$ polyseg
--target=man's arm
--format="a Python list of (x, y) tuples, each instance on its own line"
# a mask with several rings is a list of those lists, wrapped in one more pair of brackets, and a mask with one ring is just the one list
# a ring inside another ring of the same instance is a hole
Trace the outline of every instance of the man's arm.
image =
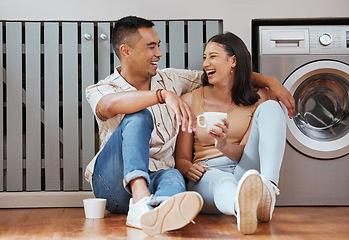
[(190, 133), (195, 127), (195, 117), (191, 110), (189, 106), (174, 93), (170, 91), (164, 90), (160, 92), (152, 91), (145, 91), (140, 90), (136, 91), (130, 91), (115, 93), (111, 93), (104, 96), (99, 100), (97, 104), (95, 109), (96, 115), (100, 120), (105, 121), (119, 114), (128, 114), (136, 112), (159, 103), (159, 99), (163, 99), (165, 103), (169, 106), (176, 115), (177, 123), (182, 126), (182, 130), (184, 131), (188, 130)]
[(288, 110), (288, 114), (289, 118), (292, 118), (294, 114), (295, 108), (295, 102), (293, 97), (287, 89), (274, 77), (264, 75), (254, 72), (252, 74), (252, 78), (254, 86), (259, 87), (268, 87), (270, 91), (270, 95), (271, 99), (282, 102)]

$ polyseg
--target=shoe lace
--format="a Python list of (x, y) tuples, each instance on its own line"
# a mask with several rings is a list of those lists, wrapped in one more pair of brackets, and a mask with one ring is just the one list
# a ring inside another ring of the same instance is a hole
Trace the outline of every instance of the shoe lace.
[(280, 191), (276, 185), (272, 184), (271, 184), (276, 195), (279, 195), (280, 193)]

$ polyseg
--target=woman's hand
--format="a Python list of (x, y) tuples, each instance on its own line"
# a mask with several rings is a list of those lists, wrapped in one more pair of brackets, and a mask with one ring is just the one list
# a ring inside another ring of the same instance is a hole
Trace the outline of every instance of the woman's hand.
[(206, 171), (207, 167), (208, 168), (210, 167), (206, 164), (193, 164), (189, 169), (189, 171), (187, 173), (187, 178), (192, 181), (194, 182), (198, 182)]
[(218, 150), (223, 151), (223, 149), (227, 142), (227, 137), (229, 129), (229, 123), (227, 119), (222, 119), (223, 123), (224, 124), (218, 123), (214, 125), (220, 129), (210, 129), (208, 133), (210, 135), (215, 139), (215, 146)]

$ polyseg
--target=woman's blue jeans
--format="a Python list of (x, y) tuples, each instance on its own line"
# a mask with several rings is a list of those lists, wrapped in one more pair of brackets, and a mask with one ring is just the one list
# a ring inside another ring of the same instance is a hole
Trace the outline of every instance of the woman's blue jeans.
[(230, 215), (234, 215), (234, 203), (238, 182), (246, 171), (250, 169), (255, 169), (272, 181), (277, 184), (279, 180), (279, 175), (284, 153), (286, 138), (286, 121), (285, 116), (279, 104), (275, 101), (269, 100), (261, 104), (256, 110), (253, 119), (251, 131), (246, 145), (239, 163), (234, 162), (226, 157), (222, 157), (206, 160), (199, 163), (202, 164), (208, 164), (210, 168), (207, 169), (200, 181), (196, 183), (189, 181), (187, 186), (188, 190), (200, 192), (204, 200), (203, 212), (221, 212)]
[(127, 213), (129, 206), (129, 201), (132, 196), (129, 184), (133, 179), (143, 177), (148, 185), (149, 192), (153, 194), (152, 203), (154, 206), (159, 204), (171, 196), (178, 193), (185, 191), (185, 184), (184, 179), (178, 170), (172, 168), (149, 173), (149, 142), (153, 128), (153, 121), (151, 113), (146, 109), (137, 112), (132, 114), (127, 114), (116, 129), (97, 158), (92, 179), (93, 185), (93, 190), (96, 197), (107, 199), (106, 209), (113, 213)]

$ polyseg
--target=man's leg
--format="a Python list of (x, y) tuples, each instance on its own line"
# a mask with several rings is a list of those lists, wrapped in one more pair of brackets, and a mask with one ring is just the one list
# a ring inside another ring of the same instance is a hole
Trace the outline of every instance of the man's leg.
[(140, 189), (138, 199), (143, 194), (151, 194), (149, 193), (140, 193), (143, 189), (142, 185), (148, 185), (150, 181), (148, 173), (149, 159), (149, 142), (153, 126), (152, 116), (148, 110), (143, 110), (136, 113), (126, 115), (123, 120), (114, 132), (97, 158), (94, 170), (93, 179), (93, 186), (95, 197), (107, 198), (107, 210), (113, 213), (127, 213), (129, 209), (129, 201), (132, 195), (138, 194), (137, 190), (131, 191), (131, 188)]
[(141, 221), (142, 229), (149, 235), (154, 235), (172, 230), (180, 229), (190, 223), (197, 215), (200, 211), (203, 205), (203, 200), (199, 193), (193, 192), (185, 192), (185, 185), (184, 178), (177, 169), (168, 169), (150, 173), (151, 180), (151, 184), (148, 189), (154, 194), (152, 201), (154, 205), (160, 204), (159, 206), (154, 208), (153, 210), (146, 213), (141, 217)]

